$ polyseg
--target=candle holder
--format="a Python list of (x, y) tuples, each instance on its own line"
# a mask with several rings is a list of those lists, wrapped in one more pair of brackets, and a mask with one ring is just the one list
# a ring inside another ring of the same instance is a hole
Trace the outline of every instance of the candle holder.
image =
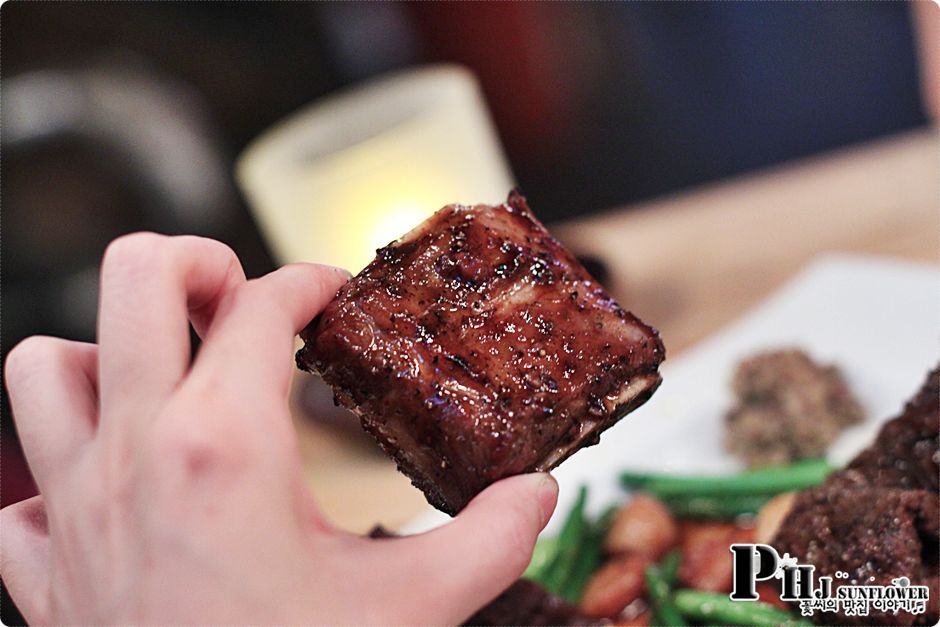
[(514, 183), (476, 79), (469, 71), (457, 66), (431, 66), (383, 77), (323, 99), (296, 113), (261, 136), (248, 147), (238, 161), (236, 176), (263, 234), (278, 262), (315, 261), (359, 271), (373, 258), (376, 248), (386, 245), (444, 205), (456, 202), (469, 204), (501, 202)]

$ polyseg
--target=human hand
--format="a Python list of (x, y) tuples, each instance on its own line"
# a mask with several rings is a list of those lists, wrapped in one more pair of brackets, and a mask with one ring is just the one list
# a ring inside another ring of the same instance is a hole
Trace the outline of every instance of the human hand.
[[(19, 434), (41, 495), (0, 510), (0, 574), (27, 620), (32, 624), (265, 623), (452, 624), (461, 621), (508, 586), (527, 566), (536, 537), (554, 509), (558, 487), (547, 474), (526, 475), (500, 481), (482, 493), (450, 524), (419, 536), (371, 541), (336, 529), (321, 515), (305, 485), (287, 403), (294, 336), (332, 297), (349, 275), (332, 267), (292, 264), (248, 282), (234, 253), (222, 243), (200, 238), (137, 234), (117, 239), (106, 252), (102, 266), (97, 345), (44, 337), (28, 338), (7, 355), (6, 382)], [(204, 341), (191, 364), (189, 322)]]

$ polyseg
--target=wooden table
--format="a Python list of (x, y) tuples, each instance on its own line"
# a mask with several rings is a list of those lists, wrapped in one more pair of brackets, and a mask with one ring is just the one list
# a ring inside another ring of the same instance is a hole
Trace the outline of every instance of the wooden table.
[[(936, 130), (924, 130), (788, 164), (665, 198), (588, 217), (553, 227), (552, 232), (579, 254), (591, 254), (607, 262), (612, 275), (609, 286), (620, 303), (660, 330), (671, 358), (740, 315), (776, 289), (816, 254), (829, 251), (868, 253), (939, 263), (940, 257), (940, 149)], [(365, 531), (378, 521), (394, 529), (426, 507), (424, 499), (369, 442), (357, 434), (313, 423), (295, 411), (306, 472), (320, 506), (335, 523), (353, 531)]]

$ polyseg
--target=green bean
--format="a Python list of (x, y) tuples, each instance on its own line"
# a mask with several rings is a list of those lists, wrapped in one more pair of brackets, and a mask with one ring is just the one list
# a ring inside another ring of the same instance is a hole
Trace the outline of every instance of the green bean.
[(559, 540), (557, 536), (540, 538), (535, 545), (530, 563), (522, 577), (536, 581), (541, 581), (553, 562), (558, 552)]
[(834, 469), (823, 459), (801, 460), (788, 465), (767, 467), (727, 476), (689, 476), (625, 472), (620, 475), (621, 484), (626, 487), (642, 489), (662, 498), (684, 496), (721, 496), (765, 494), (770, 495), (788, 491), (801, 489), (819, 484)]
[[(645, 569), (645, 577), (649, 599), (650, 599), (654, 616), (653, 624), (660, 625), (684, 627), (687, 623), (672, 601), (671, 592), (671, 582), (668, 578), (669, 574), (667, 570), (674, 571), (678, 561), (671, 556), (679, 557), (675, 551), (658, 565), (652, 564)], [(673, 563), (665, 563), (667, 559)]]
[(676, 549), (666, 554), (659, 563), (662, 579), (671, 587), (675, 584), (676, 579), (681, 561), (681, 555), (680, 550)]
[(541, 582), (548, 590), (556, 594), (560, 594), (577, 560), (579, 549), (586, 532), (586, 523), (584, 512), (588, 491), (586, 486), (581, 486), (577, 498), (564, 523), (559, 536), (559, 544), (556, 556)]
[(602, 537), (605, 536), (622, 505), (609, 505), (598, 518), (594, 527), (598, 530)]
[(602, 551), (603, 533), (597, 525), (582, 542), (576, 562), (570, 574), (561, 591), (560, 596), (572, 603), (578, 603), (585, 587), (590, 578), (600, 565), (602, 560)]
[(781, 625), (794, 626), (812, 625), (804, 619), (768, 604), (757, 601), (750, 602), (732, 601), (726, 594), (712, 593), (689, 589), (676, 590), (672, 597), (673, 603), (686, 618), (708, 624), (736, 625), (775, 626)]
[(609, 506), (591, 525), (581, 545), (577, 561), (561, 593), (562, 597), (573, 603), (579, 602), (588, 581), (601, 564), (603, 553), (603, 543), (607, 532), (620, 506)]
[(685, 518), (717, 519), (722, 520), (732, 519), (740, 515), (755, 515), (765, 503), (773, 497), (769, 495), (738, 495), (736, 496), (680, 496), (663, 498), (664, 503), (677, 518)]

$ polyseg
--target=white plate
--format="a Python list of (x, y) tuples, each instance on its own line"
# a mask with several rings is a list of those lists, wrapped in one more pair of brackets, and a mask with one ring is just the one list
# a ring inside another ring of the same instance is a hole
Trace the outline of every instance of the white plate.
[[(880, 424), (894, 416), (918, 388), (940, 356), (940, 272), (930, 266), (888, 259), (843, 255), (830, 255), (816, 259), (788, 284), (744, 316), (674, 360), (667, 359), (662, 368), (663, 384), (650, 401), (603, 434), (599, 445), (578, 452), (553, 472), (561, 487), (559, 505), (547, 531), (552, 532), (567, 511), (580, 484), (590, 485), (590, 509), (595, 512), (624, 497), (615, 480), (623, 469), (692, 473), (720, 473), (740, 469), (740, 464), (722, 449), (723, 415), (731, 403), (730, 378), (739, 360), (762, 350), (798, 346), (818, 360), (839, 365), (866, 411), (866, 421), (846, 431), (832, 446), (828, 457), (838, 465), (846, 462), (873, 439)], [(449, 519), (432, 509), (413, 520), (402, 531), (415, 532), (434, 527)]]

